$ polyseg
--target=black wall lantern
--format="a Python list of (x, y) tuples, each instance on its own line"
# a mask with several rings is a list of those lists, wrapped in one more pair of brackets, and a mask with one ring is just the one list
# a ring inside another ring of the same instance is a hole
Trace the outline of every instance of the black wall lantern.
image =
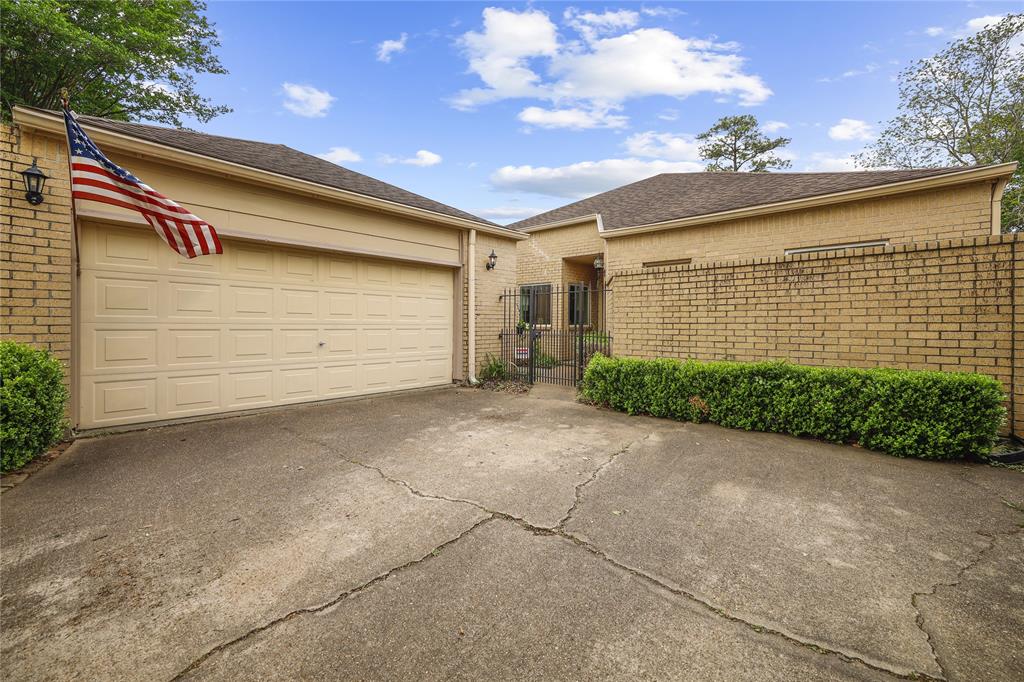
[(604, 260), (602, 256), (598, 255), (595, 259), (593, 265), (594, 269), (599, 272), (604, 269)]
[(43, 200), (42, 192), (47, 176), (37, 167), (35, 157), (31, 166), (21, 172), (26, 190), (26, 198), (29, 203), (34, 206), (41, 204)]
[(493, 249), (488, 257), (487, 261), (486, 268), (489, 271), (495, 268), (497, 260), (497, 256)]

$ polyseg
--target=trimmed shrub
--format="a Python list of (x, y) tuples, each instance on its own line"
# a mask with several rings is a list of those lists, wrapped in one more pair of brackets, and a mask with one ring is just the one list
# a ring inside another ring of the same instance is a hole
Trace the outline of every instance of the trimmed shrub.
[(683, 421), (715, 423), (726, 427), (811, 437), (838, 443), (853, 443), (901, 457), (950, 459), (988, 455), (1006, 415), (1003, 391), (998, 381), (986, 375), (909, 370), (814, 367), (778, 362), (698, 362), (693, 360), (614, 358), (596, 354), (588, 365), (579, 393), (587, 400), (632, 414), (646, 414)]
[(22, 467), (63, 437), (66, 426), (65, 409), (68, 393), (64, 383), (64, 371), (62, 365), (49, 352), (11, 341), (0, 341), (0, 470), (5, 472)]

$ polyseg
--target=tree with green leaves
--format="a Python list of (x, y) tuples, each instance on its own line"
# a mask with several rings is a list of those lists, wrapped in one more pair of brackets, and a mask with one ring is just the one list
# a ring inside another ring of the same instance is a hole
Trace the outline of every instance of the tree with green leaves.
[(710, 162), (705, 170), (719, 172), (737, 172), (741, 171), (762, 172), (774, 169), (785, 169), (791, 167), (791, 162), (779, 157), (774, 152), (790, 143), (792, 139), (783, 137), (769, 138), (761, 132), (757, 119), (752, 114), (722, 117), (707, 131), (696, 137), (701, 143), (698, 149), (702, 159)]
[(199, 0), (0, 0), (0, 14), (3, 18), (1, 57), (4, 72), (0, 88), (4, 117), (9, 117), (12, 106), (21, 104), (50, 109), (60, 108), (62, 87), (67, 89), (75, 112), (121, 120), (146, 119), (181, 127), (183, 116), (192, 116), (204, 122), (231, 109), (212, 103), (197, 93), (195, 75), (227, 73), (212, 50), (219, 45), (214, 27), (204, 16), (205, 4)]
[[(1024, 166), (1024, 14), (1011, 14), (973, 34), (954, 41), (933, 57), (916, 62), (900, 74), (898, 115), (886, 124), (876, 141), (857, 157), (858, 164), (867, 167), (915, 168), (954, 165), (978, 165), (1015, 161)], [(1024, 168), (1019, 167), (1004, 193), (1002, 220), (1003, 229), (1016, 231), (1024, 228)]]

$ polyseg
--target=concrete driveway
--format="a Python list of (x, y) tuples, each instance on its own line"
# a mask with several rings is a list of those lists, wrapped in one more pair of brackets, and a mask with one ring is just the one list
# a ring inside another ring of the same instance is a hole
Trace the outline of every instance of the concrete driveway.
[(906, 461), (856, 449), (778, 436), (630, 417), (574, 403), (567, 392), (539, 386), (527, 397), (454, 389), (335, 404), (82, 440), (62, 457), (2, 497), (2, 677), (6, 679), (493, 679), (880, 680), (909, 677), (961, 680), (1021, 680), (1024, 671), (1024, 475), (991, 467)]

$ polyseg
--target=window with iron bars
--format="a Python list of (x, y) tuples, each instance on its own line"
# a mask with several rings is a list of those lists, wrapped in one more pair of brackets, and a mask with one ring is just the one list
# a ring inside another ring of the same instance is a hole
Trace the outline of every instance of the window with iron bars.
[(534, 284), (520, 286), (520, 318), (522, 322), (538, 325), (551, 325), (551, 284)]

